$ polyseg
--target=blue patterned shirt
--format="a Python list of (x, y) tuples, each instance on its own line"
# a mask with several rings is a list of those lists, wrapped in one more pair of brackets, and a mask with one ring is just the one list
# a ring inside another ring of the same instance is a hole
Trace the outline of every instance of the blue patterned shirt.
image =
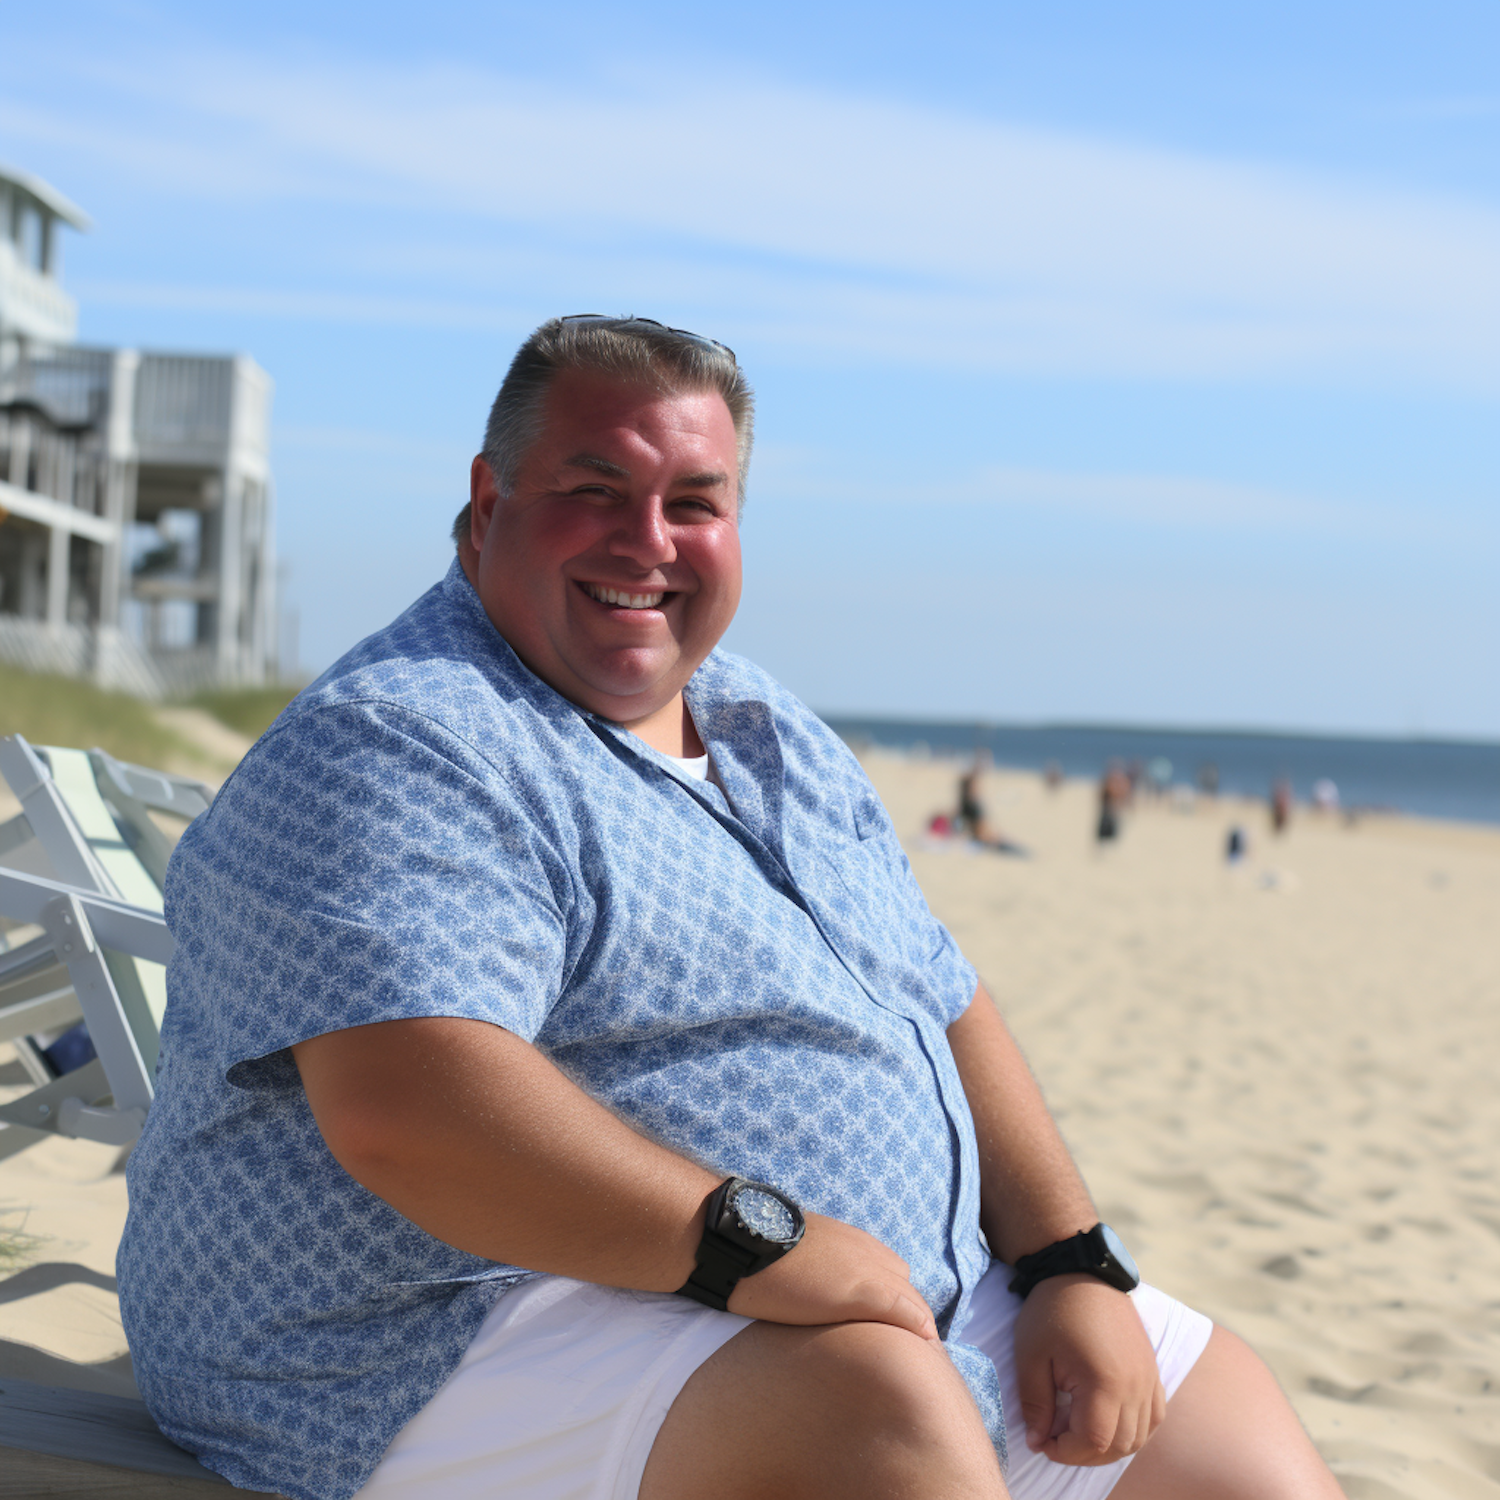
[(863, 1227), (904, 1257), (996, 1439), (1004, 1443), (994, 1366), (956, 1338), (989, 1257), (978, 1224), (979, 1179), (973, 1125), (944, 1031), (972, 1000), (976, 975), (925, 905), (879, 799), (847, 748), (805, 707), (751, 664), (716, 650), (691, 678), (685, 697), (722, 787), (695, 780), (624, 729), (575, 707), (525, 668), (495, 630), (456, 563), (444, 580), (305, 691), (259, 742), (181, 841), (168, 873), (165, 915), (175, 938), (156, 1099), (129, 1165), (130, 1212), (118, 1262), (121, 1308), (143, 1397), (167, 1434), (238, 1484), (306, 1500), (343, 1500), (362, 1485), (392, 1438), (446, 1380), (497, 1299), (533, 1273), (458, 1250), (429, 1235), (345, 1174), (320, 1138), (289, 1047), (338, 1028), (413, 1016), (474, 1017), (521, 1035), (640, 1132), (722, 1171), (775, 1183), (809, 1208)]

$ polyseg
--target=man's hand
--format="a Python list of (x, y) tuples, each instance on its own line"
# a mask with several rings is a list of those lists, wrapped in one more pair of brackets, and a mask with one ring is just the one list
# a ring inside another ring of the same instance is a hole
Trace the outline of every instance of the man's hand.
[(1016, 1369), (1029, 1446), (1061, 1464), (1100, 1465), (1138, 1452), (1165, 1416), (1166, 1403), (1154, 1352), (1129, 1297), (1088, 1275), (1064, 1275), (1043, 1280), (1029, 1293), (1017, 1321), (1015, 1336)]
[[(1061, 1463), (1097, 1466), (1137, 1452), (1166, 1414), (1154, 1353), (1133, 1305), (1123, 1293), (1086, 1274), (1045, 1279), (1030, 1292), (1015, 1327), (1016, 1368), (1029, 1445)], [(982, 1182), (981, 1225), (994, 1252), (1008, 1264), (1093, 1225), (1099, 1217), (1018, 1048), (982, 986), (966, 1012), (948, 1028), (948, 1037), (975, 1123)]]
[(738, 1281), (727, 1306), (733, 1313), (770, 1322), (805, 1326), (851, 1322), (880, 1322), (900, 1327), (936, 1344), (939, 1340), (931, 1310), (910, 1281), (908, 1264), (873, 1236), (842, 1221), (808, 1212), (804, 1237), (794, 1249), (766, 1269)]

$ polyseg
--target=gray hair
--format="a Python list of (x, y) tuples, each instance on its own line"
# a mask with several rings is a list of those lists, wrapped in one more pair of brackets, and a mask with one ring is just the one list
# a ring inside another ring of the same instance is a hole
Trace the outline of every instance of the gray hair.
[[(644, 318), (587, 316), (547, 320), (523, 343), (513, 360), (488, 416), (482, 451), (502, 498), (512, 493), (522, 461), (541, 433), (546, 396), (558, 374), (569, 369), (592, 370), (663, 393), (715, 391), (724, 399), (735, 428), (738, 466), (738, 506), (743, 509), (753, 438), (754, 396), (731, 350), (716, 341)], [(451, 528), (455, 546), (462, 547), (470, 532), (470, 505), (465, 505)]]

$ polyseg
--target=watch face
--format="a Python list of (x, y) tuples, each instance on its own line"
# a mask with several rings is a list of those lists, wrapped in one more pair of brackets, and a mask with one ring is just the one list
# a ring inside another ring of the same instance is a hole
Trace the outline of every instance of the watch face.
[(1107, 1225), (1101, 1225), (1102, 1236), (1110, 1253), (1123, 1270), (1138, 1282), (1140, 1278), (1138, 1269), (1132, 1257), (1116, 1233)]
[(793, 1215), (786, 1205), (770, 1194), (756, 1188), (744, 1188), (734, 1195), (732, 1202), (734, 1210), (744, 1227), (766, 1240), (778, 1244), (788, 1244), (796, 1238), (797, 1229)]

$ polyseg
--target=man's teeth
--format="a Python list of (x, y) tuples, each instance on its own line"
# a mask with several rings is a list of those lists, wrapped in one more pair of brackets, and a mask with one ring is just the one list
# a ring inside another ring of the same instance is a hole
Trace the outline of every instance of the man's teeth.
[(654, 608), (659, 605), (664, 596), (664, 591), (648, 593), (629, 593), (621, 590), (585, 583), (584, 588), (594, 599), (607, 604), (636, 609)]

